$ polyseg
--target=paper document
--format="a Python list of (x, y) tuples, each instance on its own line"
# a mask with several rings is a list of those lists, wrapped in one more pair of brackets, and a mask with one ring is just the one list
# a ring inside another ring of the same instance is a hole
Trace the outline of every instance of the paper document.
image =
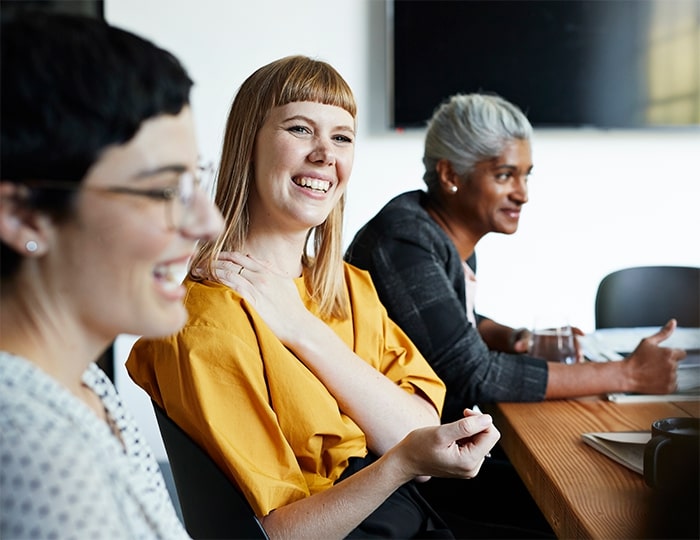
[(641, 431), (639, 432), (591, 432), (582, 434), (583, 441), (587, 444), (618, 463), (640, 474), (643, 474), (644, 451), (646, 443), (650, 440), (651, 436), (650, 431)]

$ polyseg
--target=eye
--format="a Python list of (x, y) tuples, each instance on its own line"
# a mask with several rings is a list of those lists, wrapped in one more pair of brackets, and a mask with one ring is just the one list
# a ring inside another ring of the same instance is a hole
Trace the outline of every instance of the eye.
[(496, 173), (496, 180), (500, 182), (505, 182), (509, 180), (512, 176), (512, 173), (509, 171), (506, 172)]
[(342, 143), (352, 143), (353, 141), (354, 140), (350, 137), (345, 135), (337, 135), (333, 137), (334, 141)]
[(311, 134), (311, 130), (306, 126), (302, 125), (295, 125), (287, 128), (287, 131), (297, 134)]

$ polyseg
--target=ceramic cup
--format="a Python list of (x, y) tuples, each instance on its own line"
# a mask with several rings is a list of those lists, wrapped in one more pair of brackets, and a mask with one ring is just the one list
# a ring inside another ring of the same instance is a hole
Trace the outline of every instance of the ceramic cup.
[(700, 520), (697, 515), (700, 504), (700, 418), (672, 417), (657, 420), (652, 423), (651, 430), (652, 437), (645, 447), (644, 460), (644, 477), (646, 484), (652, 488), (646, 513), (647, 519), (647, 537), (668, 539), (677, 538), (700, 538)]
[(700, 457), (700, 418), (682, 417), (673, 417), (655, 420), (651, 426), (651, 433), (652, 437), (645, 447), (644, 460), (644, 472), (645, 482), (654, 489), (667, 490), (675, 490), (683, 487), (690, 483), (694, 483), (694, 487), (697, 492)]

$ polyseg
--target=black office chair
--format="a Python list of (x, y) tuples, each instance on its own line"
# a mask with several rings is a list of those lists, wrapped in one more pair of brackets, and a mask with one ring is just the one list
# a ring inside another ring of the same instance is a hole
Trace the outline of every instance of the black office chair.
[(270, 539), (245, 498), (236, 485), (226, 477), (219, 467), (203, 449), (196, 443), (170, 418), (160, 406), (153, 402), (156, 417), (170, 464), (187, 532), (195, 539)]
[(700, 268), (671, 266), (647, 266), (626, 268), (610, 273), (600, 282), (595, 301), (595, 323), (597, 328), (662, 326), (671, 318), (676, 318), (679, 327), (700, 327)]

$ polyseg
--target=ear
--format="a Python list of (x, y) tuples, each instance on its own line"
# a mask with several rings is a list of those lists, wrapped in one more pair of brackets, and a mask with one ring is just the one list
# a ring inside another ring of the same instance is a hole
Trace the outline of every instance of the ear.
[(6, 244), (17, 252), (26, 256), (39, 256), (45, 254), (48, 249), (48, 234), (51, 220), (46, 216), (26, 206), (22, 201), (21, 186), (11, 182), (0, 181), (0, 239)]
[(436, 165), (436, 170), (438, 177), (438, 179), (442, 192), (449, 195), (454, 195), (458, 190), (460, 183), (460, 177), (455, 173), (450, 161), (446, 159), (440, 159)]

